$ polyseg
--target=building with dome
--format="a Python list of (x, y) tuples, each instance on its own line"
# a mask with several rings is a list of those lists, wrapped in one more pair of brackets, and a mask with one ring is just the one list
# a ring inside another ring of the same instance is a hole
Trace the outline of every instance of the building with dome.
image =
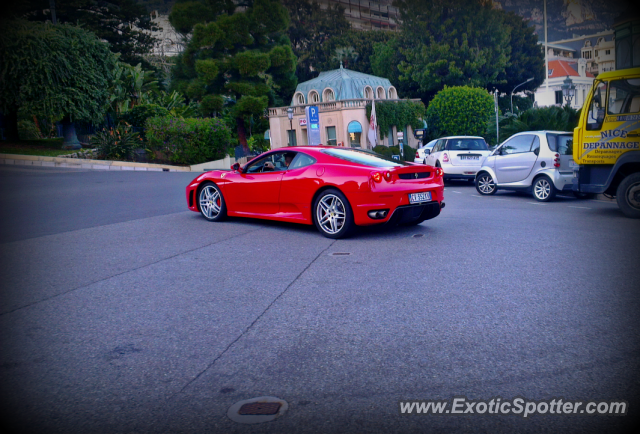
[[(369, 121), (366, 115), (366, 105), (372, 101), (399, 101), (396, 89), (388, 79), (346, 69), (341, 65), (339, 69), (322, 72), (314, 79), (298, 84), (289, 107), (268, 108), (270, 128), (269, 134), (272, 148), (277, 148), (292, 145), (302, 146), (307, 145), (307, 122), (305, 111), (306, 106), (317, 106), (319, 110), (321, 143), (327, 145), (333, 145), (371, 149), (371, 145), (368, 141)], [(377, 133), (377, 145), (383, 144), (389, 146), (398, 145), (395, 126), (382, 141), (378, 130)], [(414, 138), (409, 125), (404, 132), (404, 142), (415, 148), (420, 140)], [(293, 116), (289, 120), (289, 111)]]

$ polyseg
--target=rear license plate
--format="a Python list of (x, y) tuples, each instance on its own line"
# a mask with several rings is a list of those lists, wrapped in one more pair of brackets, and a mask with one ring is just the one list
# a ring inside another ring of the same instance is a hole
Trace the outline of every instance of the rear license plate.
[(413, 193), (409, 194), (409, 200), (411, 204), (419, 203), (423, 202), (427, 202), (431, 201), (431, 193), (429, 192), (424, 192), (422, 193)]
[(462, 160), (479, 160), (479, 156), (474, 156), (462, 155), (458, 157)]

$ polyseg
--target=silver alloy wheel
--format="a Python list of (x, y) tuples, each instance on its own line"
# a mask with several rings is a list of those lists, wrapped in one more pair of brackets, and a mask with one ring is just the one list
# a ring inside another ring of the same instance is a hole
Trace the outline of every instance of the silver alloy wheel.
[(338, 196), (331, 194), (327, 194), (319, 200), (316, 210), (316, 218), (322, 230), (328, 234), (333, 235), (339, 232), (344, 226), (346, 219), (346, 209), (344, 204)]
[(546, 178), (541, 178), (534, 184), (534, 194), (538, 200), (544, 200), (548, 198), (551, 192), (551, 186), (549, 182)]
[(222, 201), (220, 193), (215, 187), (211, 185), (207, 185), (201, 190), (199, 200), (201, 212), (208, 218), (211, 219), (217, 217), (221, 211)]
[(478, 188), (482, 194), (490, 194), (494, 191), (495, 187), (495, 185), (491, 176), (487, 174), (486, 174), (479, 177), (477, 183), (478, 181)]

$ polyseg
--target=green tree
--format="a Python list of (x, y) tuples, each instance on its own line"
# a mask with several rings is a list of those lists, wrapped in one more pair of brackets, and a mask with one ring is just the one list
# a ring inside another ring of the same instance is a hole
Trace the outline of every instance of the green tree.
[(487, 124), (494, 111), (494, 102), (490, 94), (484, 89), (465, 86), (459, 87), (446, 87), (435, 96), (427, 108), (426, 115), (428, 127), (428, 134), (433, 138), (452, 135), (472, 135), (481, 136), (487, 131)]
[(399, 80), (404, 81), (413, 81), (418, 84), (420, 93), (431, 95), (446, 86), (475, 86), (484, 87), (491, 83), (499, 82), (498, 76), (502, 73), (508, 64), (511, 49), (509, 44), (510, 36), (509, 28), (505, 26), (503, 14), (491, 7), (490, 3), (476, 0), (445, 0), (437, 2), (425, 2), (421, 0), (399, 0), (398, 4), (401, 14), (403, 25), (397, 46), (399, 57), (391, 60), (398, 60)]
[[(96, 34), (98, 38), (109, 43), (111, 51), (120, 54), (120, 61), (133, 65), (144, 62), (143, 56), (149, 52), (156, 41), (148, 32), (153, 29), (151, 18), (143, 6), (137, 4), (135, 0), (112, 0), (106, 1), (84, 0), (56, 0), (55, 5), (55, 11), (58, 23), (66, 23), (80, 26), (85, 29)], [(23, 0), (18, 2), (7, 2), (3, 7), (5, 12), (4, 16), (22, 17), (34, 21), (51, 21), (50, 0)]]
[[(40, 117), (63, 119), (63, 124), (69, 127), (72, 121), (100, 121), (104, 118), (115, 61), (115, 57), (109, 50), (108, 45), (100, 41), (93, 33), (72, 25), (56, 25), (18, 20), (2, 23), (4, 31), (0, 33), (0, 57), (3, 63), (0, 72), (0, 109), (8, 118), (7, 136), (11, 139), (17, 139), (17, 114), (19, 109), (26, 113)], [(77, 139), (71, 128), (67, 128), (64, 139), (67, 145)]]
[(504, 70), (498, 74), (496, 81), (492, 85), (500, 91), (506, 93), (510, 93), (515, 86), (524, 82), (533, 76), (534, 80), (518, 88), (518, 91), (529, 90), (533, 90), (539, 87), (543, 82), (545, 77), (544, 68), (544, 54), (538, 43), (538, 38), (534, 27), (518, 15), (512, 12), (498, 11), (503, 15), (504, 23), (510, 30), (510, 40), (509, 44), (511, 48), (508, 62)]
[(341, 35), (349, 31), (350, 25), (344, 15), (344, 8), (338, 5), (334, 6), (329, 5), (328, 9), (322, 9), (318, 3), (305, 0), (282, 0), (282, 4), (287, 8), (290, 18), (290, 25), (287, 30), (287, 34), (291, 42), (292, 49), (298, 60), (296, 74), (300, 81), (307, 81), (317, 76), (317, 71), (326, 70), (324, 63), (335, 53), (325, 51), (324, 47), (330, 38)]
[(270, 103), (282, 103), (283, 96), (290, 97), (297, 83), (295, 75), (296, 58), (292, 51), (289, 40), (284, 33), (289, 24), (288, 11), (275, 0), (255, 0), (250, 8), (230, 15), (222, 14), (213, 22), (195, 24), (192, 36), (174, 71), (172, 84), (175, 89), (184, 91), (189, 98), (201, 102), (201, 110), (208, 113), (221, 111), (226, 103), (232, 103), (231, 115), (235, 120), (238, 141), (246, 150), (247, 146), (245, 122), (253, 116), (261, 117)]
[(374, 46), (379, 43), (383, 46), (387, 46), (389, 41), (393, 39), (394, 33), (385, 31), (374, 30), (372, 31), (361, 31), (352, 30), (333, 36), (326, 41), (322, 46), (322, 52), (317, 56), (316, 65), (316, 69), (324, 71), (338, 68), (340, 61), (343, 61), (344, 66), (350, 69), (368, 74), (374, 74), (370, 60), (371, 57), (374, 53)]

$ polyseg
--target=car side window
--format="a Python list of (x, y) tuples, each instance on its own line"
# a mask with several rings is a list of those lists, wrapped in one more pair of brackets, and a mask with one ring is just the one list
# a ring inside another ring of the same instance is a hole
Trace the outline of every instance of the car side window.
[(538, 136), (535, 136), (535, 137), (531, 146), (531, 152), (536, 152), (536, 149), (539, 154), (540, 144), (540, 140)]
[[(245, 173), (252, 173), (269, 172), (285, 170), (286, 168), (284, 161), (284, 153), (280, 152), (278, 153), (272, 153), (256, 161), (246, 168)], [(266, 163), (270, 163), (265, 166)], [(272, 164), (273, 168), (270, 168)]]
[(501, 155), (508, 155), (527, 152), (531, 152), (532, 141), (535, 136), (529, 135), (522, 135), (511, 138), (504, 145), (503, 143)]
[(305, 167), (315, 163), (316, 161), (314, 158), (308, 155), (301, 152), (298, 152), (296, 156), (292, 161), (289, 167), (289, 170), (294, 169)]

